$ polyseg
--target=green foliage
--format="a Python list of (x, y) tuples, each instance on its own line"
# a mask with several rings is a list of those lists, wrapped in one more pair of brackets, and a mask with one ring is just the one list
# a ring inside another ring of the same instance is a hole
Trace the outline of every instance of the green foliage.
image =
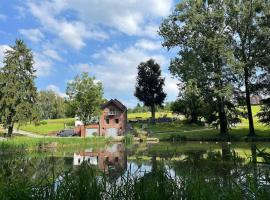
[(134, 140), (134, 136), (130, 134), (126, 134), (124, 137), (124, 143), (127, 144), (132, 144)]
[(262, 105), (261, 107), (261, 111), (257, 113), (257, 117), (259, 118), (259, 122), (260, 122), (268, 126), (270, 126), (270, 98), (269, 98), (265, 100), (264, 100)]
[(15, 45), (5, 52), (4, 61), (4, 67), (0, 69), (0, 121), (6, 129), (8, 127), (8, 133), (9, 137), (12, 134), (14, 125), (16, 123), (24, 123), (30, 120), (38, 120), (37, 109), (35, 105), (37, 98), (37, 93), (36, 88), (34, 82), (35, 74), (34, 76), (35, 71), (33, 65), (33, 56), (31, 50), (26, 47), (25, 43), (21, 40), (16, 40)]
[(99, 115), (100, 111), (100, 107), (104, 100), (102, 99), (103, 91), (102, 82), (96, 82), (95, 78), (89, 77), (88, 73), (84, 73), (80, 76), (76, 76), (74, 80), (68, 83), (67, 89), (66, 91), (69, 98), (69, 103), (74, 110), (76, 114), (84, 123), (85, 124), (87, 124), (90, 119), (94, 117)]
[(49, 91), (44, 90), (46, 91), (40, 91), (38, 94), (38, 98), (37, 103), (39, 110), (41, 119), (52, 119), (63, 118), (65, 117), (66, 107), (64, 98), (60, 96), (53, 91), (49, 90)]
[(204, 112), (204, 106), (205, 104), (200, 90), (197, 86), (196, 80), (189, 80), (186, 85), (182, 94), (180, 92), (180, 99), (177, 100), (173, 103), (171, 108), (174, 113), (184, 114), (186, 118), (192, 123), (196, 123), (198, 122), (198, 118), (203, 116)]
[(230, 122), (230, 118), (239, 119), (239, 113), (235, 112), (236, 92), (239, 87), (238, 82), (239, 78), (236, 70), (233, 66), (235, 65), (234, 54), (232, 46), (232, 34), (229, 32), (228, 25), (226, 1), (206, 1), (186, 0), (178, 4), (172, 15), (165, 19), (160, 27), (159, 34), (164, 38), (163, 46), (170, 50), (177, 47), (178, 53), (176, 57), (171, 60), (170, 71), (174, 75), (182, 82), (187, 85), (191, 81), (195, 81), (200, 93), (195, 100), (200, 103), (203, 99), (204, 104), (207, 108), (207, 117), (204, 118), (209, 122), (220, 125), (220, 134), (227, 135)]
[(152, 118), (155, 119), (155, 106), (159, 105), (160, 107), (163, 103), (166, 96), (166, 95), (163, 90), (164, 83), (165, 79), (161, 77), (161, 73), (160, 66), (152, 59), (151, 59), (146, 62), (143, 62), (138, 65), (138, 72), (135, 91), (134, 95), (147, 106), (151, 108)]
[(228, 26), (231, 31), (228, 33), (232, 35), (231, 40), (233, 41), (231, 42), (236, 62), (235, 67), (238, 71), (245, 87), (246, 104), (248, 113), (249, 125), (249, 136), (254, 136), (255, 135), (250, 98), (250, 94), (256, 87), (252, 86), (254, 83), (254, 79), (261, 83), (261, 79), (256, 72), (260, 67), (260, 71), (263, 71), (263, 69), (269, 69), (269, 51), (269, 46), (270, 42), (269, 37), (270, 26), (269, 21), (269, 14), (270, 6), (269, 1), (256, 0), (250, 1), (237, 2), (232, 0), (228, 0), (225, 5), (227, 9), (227, 14)]
[[(27, 171), (27, 164), (31, 166), (29, 161), (16, 160), (17, 168), (11, 167), (9, 162), (6, 162), (6, 168), (1, 168), (0, 171), (4, 176), (0, 178), (0, 198), (9, 200), (12, 199), (42, 199), (60, 200), (85, 199), (93, 199), (97, 200), (102, 199), (114, 200), (125, 199), (154, 199), (158, 200), (169, 199), (253, 199), (255, 198), (262, 199), (269, 199), (269, 191), (267, 186), (269, 183), (269, 170), (259, 170), (258, 166), (253, 167), (248, 165), (243, 165), (241, 161), (237, 156), (233, 156), (231, 152), (226, 156), (224, 147), (222, 153), (214, 152), (209, 152), (206, 159), (201, 158), (204, 152), (186, 152), (187, 156), (185, 160), (172, 162), (171, 166), (168, 170), (163, 166), (157, 162), (154, 156), (152, 158), (152, 170), (148, 172), (141, 172), (140, 176), (130, 172), (120, 175), (119, 179), (115, 180), (107, 176), (85, 162), (80, 166), (75, 169), (70, 169), (62, 170), (57, 168), (54, 164), (50, 164), (48, 170), (39, 168), (43, 174), (38, 171), (34, 173), (42, 179), (40, 180), (32, 179), (30, 170)], [(51, 157), (51, 163), (66, 161)], [(168, 171), (174, 168), (174, 173)], [(265, 180), (258, 184), (261, 179)], [(261, 173), (256, 174), (256, 170)]]

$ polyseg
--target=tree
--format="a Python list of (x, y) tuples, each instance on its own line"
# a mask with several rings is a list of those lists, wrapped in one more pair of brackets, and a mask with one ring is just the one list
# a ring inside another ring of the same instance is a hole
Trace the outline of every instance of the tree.
[(229, 126), (227, 112), (231, 107), (227, 107), (228, 103), (232, 101), (233, 91), (237, 78), (232, 67), (233, 52), (231, 48), (231, 36), (227, 30), (226, 11), (223, 5), (223, 1), (216, 0), (212, 1), (187, 0), (178, 4), (173, 14), (164, 20), (160, 27), (159, 33), (164, 39), (163, 45), (169, 50), (176, 47), (179, 51), (176, 58), (172, 59), (170, 69), (173, 74), (186, 83), (191, 79), (197, 80), (197, 85), (200, 89), (204, 98), (214, 109), (211, 115), (218, 113), (218, 122), (220, 126), (220, 134), (225, 136), (228, 135), (228, 128)]
[(261, 109), (259, 113), (257, 113), (258, 119), (259, 117), (259, 122), (260, 122), (268, 126), (270, 126), (270, 98), (268, 98), (262, 101), (263, 105), (262, 104)]
[(269, 32), (270, 31), (269, 14), (270, 6), (269, 1), (258, 0), (240, 1), (228, 0), (226, 4), (227, 8), (227, 14), (229, 23), (227, 28), (231, 31), (233, 42), (233, 46), (235, 58), (239, 63), (241, 73), (244, 80), (245, 92), (246, 105), (248, 113), (249, 127), (249, 136), (255, 136), (254, 124), (253, 119), (251, 106), (250, 99), (250, 95), (252, 91), (252, 80), (258, 78), (256, 72), (258, 68), (269, 68), (270, 45)]
[(155, 120), (155, 109), (156, 105), (161, 106), (164, 101), (166, 97), (166, 95), (163, 89), (165, 78), (161, 77), (161, 73), (160, 66), (152, 59), (151, 59), (146, 62), (143, 62), (138, 65), (138, 73), (136, 81), (135, 93), (134, 94), (138, 99), (144, 103), (144, 105), (150, 107), (152, 116), (153, 123)]
[(203, 116), (204, 112), (204, 107), (205, 105), (203, 97), (199, 88), (198, 88), (195, 80), (189, 80), (182, 93), (180, 93), (180, 98), (176, 101), (173, 104), (171, 108), (174, 113), (179, 113), (185, 115), (185, 116), (190, 122), (191, 123), (196, 123), (198, 122), (198, 118)]
[(46, 91), (40, 91), (38, 94), (38, 102), (37, 100), (38, 107), (40, 111), (41, 117), (43, 119), (54, 119), (61, 118), (65, 117), (65, 109), (66, 111), (65, 99), (57, 94), (53, 91), (49, 90), (48, 91), (44, 90)]
[(17, 123), (21, 124), (22, 123), (32, 119), (36, 116), (36, 107), (35, 105), (37, 97), (37, 93), (36, 88), (34, 82), (35, 74), (34, 76), (35, 71), (33, 67), (33, 56), (31, 50), (26, 47), (25, 43), (21, 40), (16, 40), (15, 45), (5, 52), (4, 61), (4, 67), (0, 69), (0, 122), (3, 123), (4, 127), (8, 129), (8, 136), (11, 136), (13, 132), (14, 124)]
[(74, 80), (68, 83), (67, 87), (66, 92), (69, 98), (69, 102), (75, 110), (76, 115), (82, 120), (85, 125), (92, 119), (90, 118), (96, 117), (100, 112), (100, 108), (101, 104), (105, 101), (102, 99), (103, 91), (102, 83), (101, 82), (97, 82), (94, 77), (89, 77), (88, 73), (84, 73), (80, 76), (76, 76)]

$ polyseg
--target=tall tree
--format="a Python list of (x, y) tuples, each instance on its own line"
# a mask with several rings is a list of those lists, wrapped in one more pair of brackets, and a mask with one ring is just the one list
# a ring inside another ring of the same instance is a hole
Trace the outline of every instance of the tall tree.
[(161, 72), (159, 64), (157, 63), (152, 59), (151, 59), (146, 62), (143, 62), (138, 65), (138, 73), (136, 81), (135, 91), (134, 95), (147, 106), (151, 108), (152, 119), (154, 123), (155, 121), (155, 108), (157, 105), (161, 107), (166, 97), (166, 95), (163, 89), (165, 78), (161, 77)]
[(225, 10), (221, 1), (217, 0), (210, 1), (192, 0), (186, 0), (178, 4), (173, 14), (164, 20), (160, 27), (159, 33), (164, 39), (163, 45), (169, 50), (177, 47), (179, 51), (177, 57), (172, 60), (170, 69), (172, 73), (179, 77), (183, 81), (187, 83), (189, 79), (194, 78), (198, 80), (197, 82), (205, 98), (215, 109), (213, 112), (218, 113), (218, 122), (220, 125), (220, 134), (225, 136), (228, 135), (228, 129), (229, 125), (228, 120), (227, 111), (230, 107), (227, 106), (231, 100), (233, 89), (236, 79), (235, 74), (231, 67), (231, 62), (233, 55), (230, 42), (232, 37), (227, 30), (227, 22), (225, 16)]
[(69, 102), (75, 110), (76, 115), (82, 120), (85, 125), (92, 119), (90, 118), (96, 117), (100, 112), (100, 106), (104, 101), (102, 97), (103, 93), (103, 89), (102, 84), (101, 82), (96, 82), (95, 78), (93, 77), (89, 77), (88, 73), (84, 73), (80, 76), (76, 76), (74, 80), (68, 83), (67, 87), (66, 92), (69, 98)]
[(0, 69), (0, 122), (3, 123), (4, 127), (8, 129), (8, 135), (11, 136), (13, 132), (14, 124), (26, 122), (36, 116), (36, 109), (35, 102), (36, 104), (37, 93), (36, 88), (34, 82), (35, 74), (34, 76), (35, 71), (33, 67), (33, 56), (31, 50), (26, 47), (25, 43), (21, 40), (16, 40), (15, 45), (5, 52), (4, 61), (4, 67)]
[(254, 137), (255, 133), (251, 106), (250, 97), (252, 90), (252, 85), (255, 81), (251, 82), (257, 77), (256, 71), (260, 68), (269, 68), (269, 40), (270, 22), (269, 24), (270, 3), (269, 1), (259, 0), (246, 0), (242, 1), (228, 0), (225, 5), (227, 10), (228, 28), (233, 35), (232, 39), (234, 40), (233, 45), (234, 52), (235, 58), (239, 63), (244, 81), (246, 102), (247, 112), (248, 110), (249, 130), (249, 135)]
[(65, 99), (54, 92), (55, 91), (49, 90), (45, 90), (43, 91), (39, 91), (38, 94), (38, 99), (37, 104), (40, 111), (41, 117), (43, 119), (54, 119), (61, 118), (65, 117)]

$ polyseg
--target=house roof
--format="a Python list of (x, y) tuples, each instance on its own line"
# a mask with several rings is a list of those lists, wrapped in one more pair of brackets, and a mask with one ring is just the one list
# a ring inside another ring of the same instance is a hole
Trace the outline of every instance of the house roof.
[(127, 110), (126, 106), (122, 104), (119, 100), (115, 99), (111, 99), (111, 100), (102, 105), (101, 108), (102, 109), (106, 108), (109, 104), (113, 103), (115, 105), (120, 109), (124, 111)]

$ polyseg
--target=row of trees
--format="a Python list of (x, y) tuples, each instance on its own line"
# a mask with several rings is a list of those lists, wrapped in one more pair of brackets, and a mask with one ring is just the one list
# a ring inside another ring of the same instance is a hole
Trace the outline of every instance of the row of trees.
[(243, 113), (239, 111), (238, 106), (244, 97), (249, 124), (249, 135), (254, 136), (255, 132), (250, 100), (250, 93), (269, 92), (270, 50), (270, 4), (268, 0), (245, 0), (241, 1), (229, 0), (185, 0), (178, 4), (172, 14), (163, 21), (158, 32), (164, 39), (163, 46), (169, 50), (176, 49), (178, 52), (175, 58), (172, 59), (169, 69), (172, 74), (179, 79), (182, 84), (180, 87), (180, 96), (179, 100), (175, 106), (185, 111), (190, 117), (193, 122), (197, 121), (199, 117), (202, 117), (210, 123), (218, 123), (220, 126), (220, 134), (227, 136), (230, 125), (238, 121), (240, 117)]
[(100, 105), (105, 101), (103, 98), (103, 88), (101, 83), (96, 81), (94, 77), (89, 77), (88, 73), (84, 73), (80, 76), (76, 76), (74, 80), (68, 83), (66, 92), (67, 92), (68, 97), (64, 99), (52, 91), (42, 91), (38, 92), (34, 82), (35, 78), (35, 70), (33, 66), (34, 61), (32, 52), (25, 44), (22, 40), (16, 40), (15, 45), (5, 52), (4, 61), (4, 66), (0, 70), (0, 122), (8, 131), (8, 135), (11, 136), (15, 124), (21, 124), (29, 122), (37, 122), (42, 119), (51, 119), (69, 116), (74, 117), (76, 115), (80, 117), (83, 122), (87, 123), (91, 117), (96, 116), (99, 112)]

